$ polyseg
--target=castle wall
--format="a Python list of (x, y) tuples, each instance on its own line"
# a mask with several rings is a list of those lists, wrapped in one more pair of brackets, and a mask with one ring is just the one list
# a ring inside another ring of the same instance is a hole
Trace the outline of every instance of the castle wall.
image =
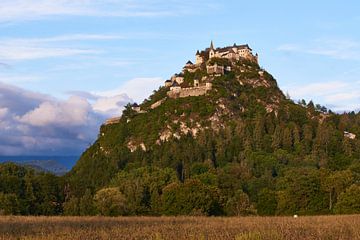
[(167, 93), (168, 97), (173, 98), (181, 98), (193, 96), (201, 96), (206, 94), (207, 92), (208, 91), (212, 89), (212, 85), (209, 83), (203, 86), (187, 88), (181, 88), (181, 90), (179, 91), (168, 91)]
[(183, 88), (180, 93), (180, 96), (178, 97), (185, 97), (194, 96), (198, 96), (205, 95), (206, 93), (206, 88), (204, 87), (195, 87), (197, 88), (193, 87), (195, 88)]
[(166, 99), (167, 98), (164, 98), (156, 102), (149, 107), (152, 109), (154, 109), (160, 106)]

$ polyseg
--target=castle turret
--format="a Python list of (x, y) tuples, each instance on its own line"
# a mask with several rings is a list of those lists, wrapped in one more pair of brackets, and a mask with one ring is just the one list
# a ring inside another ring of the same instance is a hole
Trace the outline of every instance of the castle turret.
[(203, 63), (204, 61), (204, 59), (201, 55), (198, 49), (195, 56), (196, 58), (196, 65), (199, 65)]
[(213, 43), (213, 41), (211, 41), (209, 53), (209, 59), (213, 58), (215, 55), (215, 49)]
[(213, 43), (213, 41), (211, 39), (210, 49), (215, 50)]

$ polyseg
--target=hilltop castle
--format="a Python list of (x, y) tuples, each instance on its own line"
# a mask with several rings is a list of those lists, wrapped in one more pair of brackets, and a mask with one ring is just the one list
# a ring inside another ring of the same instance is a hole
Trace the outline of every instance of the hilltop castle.
[[(247, 44), (243, 45), (236, 45), (215, 49), (213, 42), (211, 41), (210, 47), (202, 51), (197, 50), (195, 57), (196, 62), (194, 64), (189, 60), (183, 68), (182, 73), (173, 75), (170, 80), (165, 80), (165, 87), (170, 87), (170, 91), (166, 94), (171, 98), (194, 96), (199, 96), (205, 94), (212, 89), (212, 84), (211, 82), (214, 77), (223, 75), (231, 71), (233, 64), (241, 59), (244, 59), (253, 62), (258, 63), (258, 54), (253, 55), (252, 50)], [(194, 79), (193, 83), (184, 84), (184, 76), (186, 72), (194, 73), (205, 69), (208, 76), (204, 76), (200, 79)], [(218, 63), (218, 59), (227, 59), (228, 64)]]
[(215, 50), (213, 42), (211, 41), (210, 47), (201, 52), (197, 51), (196, 55), (196, 64), (198, 65), (203, 63), (207, 60), (209, 60), (213, 58), (226, 58), (230, 60), (238, 60), (241, 58), (247, 59), (251, 61), (257, 62), (258, 60), (258, 54), (254, 55), (252, 54), (252, 50), (248, 45), (248, 44), (243, 45), (239, 45), (233, 44), (235, 45), (222, 48), (216, 48)]

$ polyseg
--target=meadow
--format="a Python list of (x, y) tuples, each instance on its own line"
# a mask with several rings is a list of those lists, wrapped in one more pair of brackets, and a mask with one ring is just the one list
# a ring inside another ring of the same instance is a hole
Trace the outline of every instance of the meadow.
[(284, 239), (301, 240), (314, 239), (360, 239), (360, 215), (349, 215), (345, 216), (311, 216), (294, 218), (290, 217), (176, 217), (118, 217), (114, 218), (108, 217), (38, 217), (4, 216), (0, 217), (0, 240), (25, 239), (38, 239), (42, 240), (61, 239), (73, 240), (88, 239), (152, 239), (156, 240), (165, 239), (220, 239), (224, 240), (228, 239), (243, 240)]

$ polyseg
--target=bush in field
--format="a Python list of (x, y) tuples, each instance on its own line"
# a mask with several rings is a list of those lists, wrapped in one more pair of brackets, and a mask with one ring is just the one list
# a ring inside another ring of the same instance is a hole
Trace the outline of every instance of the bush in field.
[(125, 215), (126, 213), (126, 201), (124, 195), (117, 189), (119, 188), (106, 188), (99, 190), (95, 195), (94, 200), (98, 211), (101, 215), (108, 216), (114, 216)]

